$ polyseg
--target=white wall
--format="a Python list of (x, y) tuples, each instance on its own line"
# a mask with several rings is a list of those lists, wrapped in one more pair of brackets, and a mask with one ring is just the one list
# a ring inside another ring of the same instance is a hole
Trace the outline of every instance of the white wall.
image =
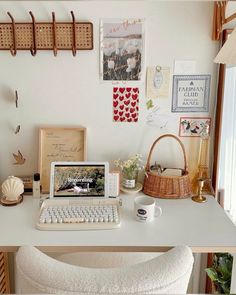
[[(51, 21), (51, 12), (55, 11), (57, 20), (64, 21), (70, 21), (70, 10), (74, 10), (77, 19), (93, 21), (94, 27), (94, 51), (79, 52), (74, 58), (70, 51), (59, 52), (56, 58), (51, 51), (39, 51), (36, 57), (32, 57), (30, 52), (20, 51), (16, 57), (12, 57), (9, 52), (0, 51), (0, 181), (8, 175), (20, 175), (31, 174), (37, 170), (38, 154), (38, 127), (50, 125), (61, 126), (83, 126), (87, 128), (88, 136), (88, 160), (108, 160), (112, 164), (114, 159), (126, 157), (137, 152), (142, 153), (146, 159), (151, 143), (161, 134), (169, 132), (178, 135), (179, 117), (192, 114), (176, 113), (172, 115), (173, 120), (166, 130), (161, 130), (157, 127), (147, 126), (145, 122), (145, 89), (144, 84), (140, 84), (140, 115), (138, 123), (112, 123), (112, 84), (99, 82), (99, 18), (117, 17), (130, 18), (146, 18), (146, 65), (155, 65), (170, 66), (173, 71), (174, 59), (194, 59), (197, 63), (197, 74), (212, 74), (210, 114), (214, 110), (215, 92), (216, 68), (212, 61), (218, 51), (218, 43), (211, 41), (213, 2), (199, 2), (119, 1), (59, 1), (0, 1), (0, 22), (9, 22), (6, 12), (10, 11), (17, 21), (31, 21), (28, 11), (33, 10), (37, 21)], [(177, 160), (176, 165), (180, 165), (182, 159), (171, 152), (175, 150), (174, 146), (164, 143), (154, 159), (161, 159), (173, 166), (172, 160)], [(190, 160), (190, 169), (195, 163), (199, 140), (183, 138)], [(12, 153), (20, 149), (28, 161), (22, 166), (14, 167)], [(171, 115), (171, 91), (168, 99), (160, 99), (160, 106), (163, 114)], [(14, 89), (19, 91), (19, 109), (14, 108)], [(21, 124), (21, 132), (15, 136), (13, 131), (17, 124)], [(206, 116), (206, 113), (198, 114), (194, 116)]]

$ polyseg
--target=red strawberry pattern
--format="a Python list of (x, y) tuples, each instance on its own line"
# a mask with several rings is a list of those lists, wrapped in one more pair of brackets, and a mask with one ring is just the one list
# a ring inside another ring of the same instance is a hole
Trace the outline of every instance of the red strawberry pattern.
[(138, 105), (139, 103), (139, 98), (138, 100), (139, 92), (139, 88), (123, 87), (117, 88), (119, 87), (114, 87), (113, 90), (113, 121), (116, 122), (136, 122), (138, 121), (139, 109)]

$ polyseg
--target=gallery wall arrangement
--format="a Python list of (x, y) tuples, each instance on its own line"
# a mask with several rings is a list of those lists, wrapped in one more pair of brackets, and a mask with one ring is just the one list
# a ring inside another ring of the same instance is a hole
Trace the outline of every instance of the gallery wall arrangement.
[[(92, 3), (79, 2), (67, 3), (68, 2), (53, 3), (53, 10), (51, 3), (24, 1), (20, 3), (3, 1), (1, 4), (2, 12), (0, 16), (0, 56), (3, 60), (4, 74), (0, 74), (1, 109), (9, 115), (3, 115), (1, 128), (9, 145), (2, 150), (6, 157), (0, 156), (4, 166), (8, 167), (6, 171), (0, 171), (1, 180), (11, 174), (21, 176), (31, 175), (38, 171), (47, 175), (42, 156), (48, 148), (45, 135), (42, 130), (63, 130), (63, 136), (69, 148), (73, 146), (77, 150), (84, 150), (76, 142), (76, 134), (67, 134), (67, 129), (84, 133), (83, 145), (86, 150), (88, 160), (108, 160), (112, 166), (115, 159), (126, 158), (135, 153), (142, 154), (145, 162), (148, 155), (148, 149), (155, 139), (162, 134), (170, 133), (180, 137), (185, 146), (187, 158), (191, 158), (189, 170), (192, 177), (196, 171), (201, 134), (208, 126), (209, 135), (212, 134), (214, 101), (215, 69), (203, 51), (196, 49), (195, 44), (201, 44), (214, 57), (217, 48), (210, 39), (206, 26), (211, 24), (209, 17), (212, 13), (212, 3), (189, 3), (176, 5), (176, 21), (184, 15), (181, 5), (186, 6), (194, 15), (186, 17), (190, 26), (177, 25), (177, 31), (189, 36), (189, 43), (186, 47), (181, 40), (176, 42), (175, 37), (167, 20), (162, 20), (162, 26), (156, 26), (158, 19), (171, 4), (165, 3), (118, 3), (114, 1), (113, 9), (101, 2), (103, 13), (98, 17), (92, 7)], [(158, 152), (163, 154), (163, 161), (165, 165), (181, 167), (182, 163), (179, 149), (165, 141)], [(9, 103), (15, 95), (16, 88), (19, 95), (18, 120), (13, 134), (10, 134), (8, 125), (14, 115)], [(205, 21), (199, 26), (195, 36), (191, 35), (192, 29), (196, 25), (199, 14)], [(150, 9), (154, 12), (155, 18), (147, 18)], [(56, 156), (56, 146), (53, 147), (52, 153)], [(61, 160), (60, 156), (51, 159)], [(124, 15), (117, 12), (125, 11)], [(79, 160), (86, 159), (83, 155)], [(157, 31), (149, 30), (155, 27)], [(13, 135), (19, 140), (13, 140)], [(171, 160), (170, 153), (174, 155)]]

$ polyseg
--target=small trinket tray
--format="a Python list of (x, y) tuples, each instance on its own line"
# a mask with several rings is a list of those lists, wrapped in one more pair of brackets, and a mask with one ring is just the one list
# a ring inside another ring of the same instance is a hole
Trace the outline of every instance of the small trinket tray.
[(136, 188), (129, 189), (122, 186), (120, 188), (121, 191), (128, 194), (133, 194), (137, 193), (142, 190), (143, 186), (142, 184), (138, 182), (135, 187)]
[(4, 206), (14, 206), (21, 203), (23, 200), (23, 195), (20, 195), (18, 199), (19, 200), (11, 201), (7, 200), (5, 196), (4, 196), (0, 198), (0, 204)]

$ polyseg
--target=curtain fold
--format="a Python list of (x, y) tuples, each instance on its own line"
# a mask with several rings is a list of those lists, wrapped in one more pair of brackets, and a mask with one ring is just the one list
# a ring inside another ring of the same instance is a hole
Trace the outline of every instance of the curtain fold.
[(236, 118), (236, 67), (226, 67), (224, 101), (223, 109), (222, 122), (221, 139), (220, 146), (219, 179), (219, 190), (222, 195), (223, 193), (224, 203), (224, 208), (229, 212), (232, 217), (234, 222), (236, 222)]

